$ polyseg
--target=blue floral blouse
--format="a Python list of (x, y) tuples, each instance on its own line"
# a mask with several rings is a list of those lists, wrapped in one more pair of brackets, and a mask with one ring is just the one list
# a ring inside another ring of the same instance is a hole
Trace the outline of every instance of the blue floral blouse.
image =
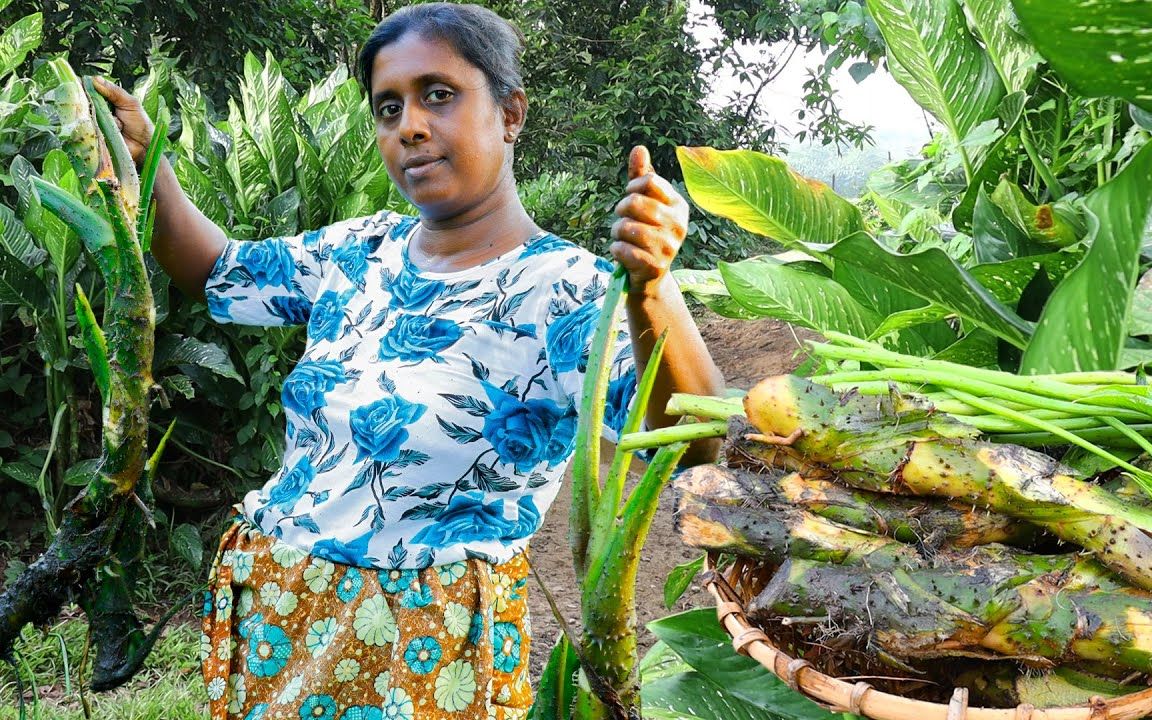
[[(574, 447), (579, 399), (591, 341), (611, 269), (610, 263), (554, 235), (542, 232), (520, 247), (476, 267), (449, 273), (422, 272), (409, 263), (406, 246), (418, 219), (384, 212), (289, 238), (229, 242), (208, 279), (206, 293), (210, 312), (217, 321), (264, 326), (307, 324), (307, 348), (281, 389), (286, 419), (286, 448), (281, 469), (242, 502), (245, 516), (266, 533), (328, 560), (364, 567), (414, 569), (474, 558), (503, 563), (525, 547), (554, 499)], [(628, 334), (621, 329), (615, 358), (604, 434), (614, 440), (636, 387)]]

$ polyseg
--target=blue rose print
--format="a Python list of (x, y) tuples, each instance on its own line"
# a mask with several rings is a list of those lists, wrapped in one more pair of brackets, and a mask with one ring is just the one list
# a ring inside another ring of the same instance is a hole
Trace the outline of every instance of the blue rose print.
[(358, 449), (355, 462), (359, 462), (366, 457), (378, 462), (388, 462), (396, 460), (399, 456), (402, 445), (408, 440), (409, 434), (406, 427), (420, 418), (427, 409), (427, 405), (411, 402), (397, 395), (384, 397), (373, 403), (354, 409), (351, 414), (351, 422), (352, 438)]
[(386, 289), (390, 291), (392, 296), (389, 304), (391, 308), (415, 312), (420, 312), (427, 308), (444, 290), (445, 285), (442, 281), (423, 278), (405, 266)]
[(329, 290), (321, 294), (314, 304), (310, 320), (310, 333), (313, 338), (320, 340), (335, 341), (339, 335), (340, 328), (344, 318), (344, 308), (351, 294), (342, 294)]
[(324, 233), (323, 229), (316, 230), (305, 232), (302, 237), (302, 242), (305, 247), (313, 248), (317, 247), (320, 239)]
[(285, 320), (285, 324), (294, 325), (304, 324), (308, 322), (311, 311), (311, 304), (302, 298), (294, 296), (278, 296), (272, 298), (270, 302), (270, 309), (273, 314)]
[(236, 300), (243, 300), (247, 298), (237, 297), (233, 298), (227, 297), (221, 297), (210, 294), (207, 297), (207, 304), (210, 312), (213, 316), (223, 318), (231, 318), (229, 307)]
[(576, 411), (573, 406), (563, 409), (550, 399), (531, 399), (524, 401), (488, 383), (483, 383), (488, 396), (494, 407), (485, 419), (482, 435), (492, 446), (502, 462), (514, 465), (518, 472), (528, 472), (544, 461), (552, 468), (565, 460), (572, 449), (575, 437)]
[(577, 369), (582, 372), (586, 370), (588, 348), (591, 337), (599, 318), (600, 307), (592, 303), (586, 303), (574, 311), (555, 319), (548, 328), (546, 335), (546, 348), (552, 369), (556, 372), (563, 372)]
[(333, 261), (349, 279), (359, 287), (363, 289), (368, 268), (368, 247), (366, 243), (358, 242), (350, 242), (350, 243), (333, 251), (331, 256)]
[(575, 246), (571, 242), (563, 239), (553, 234), (549, 233), (528, 245), (517, 259), (522, 260), (526, 258), (551, 252), (562, 250), (572, 250)]
[(604, 422), (616, 432), (620, 433), (626, 421), (631, 401), (636, 392), (636, 374), (634, 367), (620, 377), (610, 382), (607, 395)]
[(518, 503), (519, 517), (515, 520), (504, 518), (504, 502), (503, 498), (484, 504), (484, 492), (473, 491), (466, 493), (457, 493), (442, 512), (436, 517), (436, 522), (423, 528), (413, 537), (412, 543), (441, 548), (457, 544), (498, 540), (505, 544), (530, 535), (540, 526), (540, 514), (530, 496), (523, 496)]
[(371, 530), (347, 543), (331, 538), (320, 540), (313, 545), (311, 552), (315, 555), (336, 563), (358, 567), (369, 567), (376, 562), (376, 558), (367, 557), (368, 543), (375, 532)]
[(327, 405), (325, 394), (330, 392), (339, 384), (347, 382), (343, 364), (337, 360), (313, 361), (300, 361), (284, 381), (281, 394), (283, 405), (287, 410), (307, 418), (316, 410)]
[(443, 361), (438, 355), (459, 340), (462, 335), (462, 329), (456, 323), (450, 320), (423, 316), (402, 314), (397, 318), (395, 326), (380, 340), (379, 360), (401, 360), (407, 362), (417, 362), (428, 359), (438, 363)]
[(249, 273), (257, 287), (262, 289), (269, 286), (289, 288), (296, 268), (294, 260), (289, 250), (282, 240), (276, 239), (254, 242), (244, 242), (240, 244), (237, 253), (237, 260)]
[(290, 471), (283, 475), (277, 483), (269, 492), (269, 504), (276, 506), (283, 512), (290, 512), (294, 506), (305, 494), (316, 475), (316, 470), (309, 457), (305, 456), (300, 458)]

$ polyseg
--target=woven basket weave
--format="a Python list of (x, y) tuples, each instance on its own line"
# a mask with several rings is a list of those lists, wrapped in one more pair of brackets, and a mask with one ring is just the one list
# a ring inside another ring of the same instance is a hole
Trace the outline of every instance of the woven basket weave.
[(735, 650), (754, 659), (798, 692), (831, 711), (852, 713), (877, 720), (1128, 720), (1152, 715), (1152, 688), (1109, 699), (1094, 697), (1084, 704), (1072, 706), (1040, 708), (1025, 704), (1010, 709), (969, 707), (967, 688), (956, 688), (949, 703), (945, 704), (916, 700), (883, 692), (864, 682), (847, 682), (820, 672), (806, 660), (793, 658), (777, 648), (763, 631), (751, 624), (746, 616), (745, 603), (750, 598), (743, 575), (751, 566), (739, 563), (723, 571), (716, 569), (715, 555), (709, 554), (706, 566), (705, 585), (716, 600), (719, 621), (730, 636)]

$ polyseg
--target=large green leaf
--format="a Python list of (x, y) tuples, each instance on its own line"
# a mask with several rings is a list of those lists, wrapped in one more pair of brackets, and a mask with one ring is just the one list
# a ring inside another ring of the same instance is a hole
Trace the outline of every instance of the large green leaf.
[(719, 270), (732, 298), (756, 317), (772, 317), (820, 332), (833, 330), (865, 339), (881, 321), (880, 316), (854, 299), (846, 289), (833, 279), (795, 269), (786, 264), (768, 257), (759, 257), (735, 263), (720, 263)]
[(1142, 0), (1011, 0), (1023, 29), (1041, 54), (1058, 73), (1081, 93), (1092, 97), (1109, 96), (1120, 97), (1146, 110), (1152, 110), (1152, 23), (1152, 3)]
[(1129, 322), (1129, 335), (1152, 335), (1152, 271), (1149, 271), (1140, 279), (1133, 295), (1131, 316)]
[(0, 37), (0, 79), (7, 75), (24, 62), (26, 56), (40, 45), (43, 35), (43, 14), (38, 12), (25, 16), (6, 29)]
[(918, 103), (941, 121), (958, 141), (964, 138), (979, 124), (994, 117), (997, 105), (1004, 94), (1004, 87), (990, 58), (969, 32), (961, 6), (956, 0), (868, 0), (867, 6), (886, 42), (892, 73)]
[(528, 720), (570, 720), (573, 702), (576, 694), (575, 676), (578, 666), (576, 654), (566, 637), (562, 635), (550, 653), (548, 661), (541, 674), (533, 705), (528, 714)]
[(18, 259), (29, 268), (35, 267), (41, 263), (46, 256), (46, 252), (36, 246), (32, 236), (9, 207), (0, 204), (0, 243), (4, 251)]
[(1152, 206), (1152, 145), (1146, 145), (1133, 159), (1126, 168), (1111, 180), (1088, 195), (1085, 205), (1089, 218), (1091, 246), (1081, 263), (1060, 283), (1046, 305), (1021, 363), (1021, 373), (1049, 373), (1088, 370), (1111, 370), (1116, 368), (1127, 336), (1132, 295), (1137, 280), (1139, 253)]
[(732, 298), (718, 269), (703, 270), (679, 269), (673, 273), (681, 291), (697, 300), (714, 312), (724, 317), (747, 320), (757, 319), (761, 316), (747, 309)]
[(185, 155), (180, 155), (176, 161), (174, 169), (181, 186), (195, 206), (217, 225), (225, 226), (229, 224), (228, 209), (220, 199), (218, 188), (209, 176), (202, 171), (198, 166)]
[[(701, 677), (712, 684), (711, 692), (715, 699), (729, 698), (741, 701), (754, 709), (771, 712), (770, 717), (792, 720), (832, 720), (833, 715), (791, 689), (753, 659), (736, 653), (732, 648), (731, 640), (718, 623), (715, 612), (709, 609), (698, 609), (652, 621), (647, 627), (699, 673)], [(645, 686), (642, 691), (647, 716), (649, 703), (656, 699), (658, 690), (662, 695), (668, 688)], [(741, 717), (718, 712), (714, 714), (687, 715), (686, 717), (715, 718)], [(671, 698), (683, 695), (670, 693), (662, 697)]]
[(245, 59), (245, 78), (242, 98), (247, 126), (268, 166), (270, 179), (277, 192), (282, 192), (292, 184), (297, 154), (296, 144), (289, 141), (295, 128), (295, 119), (288, 95), (288, 86), (275, 59), (267, 52), (263, 67), (252, 53), (248, 53)]
[(45, 307), (48, 301), (48, 293), (42, 281), (28, 268), (15, 257), (0, 250), (0, 304), (8, 304), (25, 306), (39, 309)]
[(1035, 50), (1025, 37), (1017, 31), (1018, 22), (1010, 4), (1004, 0), (963, 0), (967, 15), (984, 43), (985, 48), (990, 56), (1003, 83), (1009, 93), (1026, 90), (1037, 60)]
[(720, 151), (709, 148), (678, 147), (677, 152), (687, 188), (694, 202), (709, 212), (732, 220), (745, 229), (797, 247), (798, 242), (830, 243), (863, 228), (863, 220), (858, 209), (823, 183), (803, 177), (791, 170), (783, 160), (759, 153), (745, 150)]
[(201, 341), (194, 338), (188, 338), (172, 335), (168, 335), (159, 339), (156, 344), (154, 367), (158, 371), (167, 367), (186, 364), (210, 370), (220, 376), (242, 381), (226, 351), (218, 345)]
[(641, 693), (643, 716), (652, 720), (770, 720), (779, 720), (782, 716), (771, 710), (755, 706), (737, 697), (730, 695), (710, 681), (702, 673), (691, 671), (653, 681), (642, 686)]
[(1016, 92), (1004, 97), (998, 108), (1002, 135), (976, 161), (976, 166), (967, 187), (952, 212), (952, 224), (963, 232), (971, 232), (975, 207), (980, 193), (991, 192), (1002, 176), (1012, 170), (1019, 161), (1021, 144), (1017, 130), (1027, 98), (1024, 92)]
[(934, 248), (905, 255), (887, 249), (865, 233), (857, 233), (823, 250), (838, 262), (851, 265), (881, 277), (986, 329), (1014, 345), (1023, 349), (1032, 330), (1031, 325), (1002, 303), (984, 286), (940, 249)]

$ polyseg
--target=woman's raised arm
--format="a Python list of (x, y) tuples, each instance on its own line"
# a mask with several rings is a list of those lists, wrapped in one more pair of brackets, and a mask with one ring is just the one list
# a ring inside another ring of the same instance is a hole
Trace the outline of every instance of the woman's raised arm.
[[(153, 192), (157, 204), (150, 251), (175, 284), (185, 293), (197, 299), (203, 299), (207, 278), (224, 248), (227, 239), (223, 230), (196, 208), (183, 191), (169, 162), (162, 158)], [(136, 164), (141, 165), (154, 130), (153, 124), (138, 100), (122, 88), (101, 78), (95, 78), (94, 86), (111, 104), (117, 123)]]

